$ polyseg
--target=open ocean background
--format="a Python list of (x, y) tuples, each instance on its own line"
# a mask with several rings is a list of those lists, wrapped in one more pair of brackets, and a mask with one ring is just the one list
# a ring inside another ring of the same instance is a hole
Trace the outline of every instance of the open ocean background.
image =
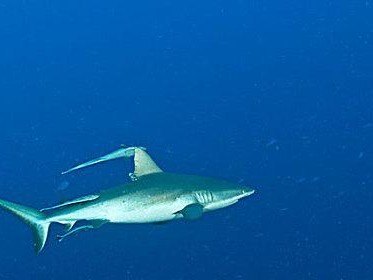
[(117, 149), (120, 144), (144, 146), (163, 169), (173, 172), (204, 175), (227, 179), (254, 187), (258, 193), (231, 207), (211, 213), (194, 222), (179, 221), (165, 225), (106, 225), (98, 230), (80, 233), (59, 243), (54, 237), (63, 231), (63, 226), (52, 226), (46, 247), (39, 256), (34, 255), (31, 232), (27, 226), (5, 211), (0, 211), (0, 279), (92, 279), (167, 279), (346, 280), (373, 280), (373, 1), (324, 0), (306, 1), (293, 0), (273, 1), (264, 0), (148, 1), (28, 1), (0, 0), (0, 198), (39, 208), (114, 186), (127, 180), (132, 163), (120, 160), (62, 176), (60, 172), (76, 164)]

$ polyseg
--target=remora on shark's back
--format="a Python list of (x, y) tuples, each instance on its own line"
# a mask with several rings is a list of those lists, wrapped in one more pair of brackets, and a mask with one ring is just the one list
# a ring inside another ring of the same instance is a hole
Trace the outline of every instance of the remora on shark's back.
[[(48, 234), (48, 230), (51, 223), (58, 223), (66, 225), (67, 233), (57, 237), (61, 240), (72, 233), (82, 230), (97, 228), (106, 223), (158, 223), (183, 218), (191, 220), (199, 218), (203, 213), (226, 207), (235, 203), (240, 199), (253, 194), (255, 190), (225, 181), (206, 177), (168, 173), (161, 170), (142, 147), (132, 147), (126, 148), (122, 148), (104, 156), (79, 165), (63, 173), (65, 173), (112, 159), (134, 157), (135, 170), (130, 174), (131, 182), (114, 188), (105, 190), (97, 194), (87, 195), (62, 204), (38, 210), (0, 199), (0, 207), (14, 214), (29, 225), (33, 232), (35, 250), (38, 254), (44, 247)], [(84, 224), (74, 228), (76, 221)]]

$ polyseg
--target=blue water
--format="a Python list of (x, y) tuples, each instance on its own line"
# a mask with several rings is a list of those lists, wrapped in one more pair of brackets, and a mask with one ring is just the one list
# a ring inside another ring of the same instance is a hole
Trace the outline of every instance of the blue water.
[(268, 0), (144, 1), (18, 1), (2, 0), (0, 4), (0, 176), (1, 198), (40, 208), (116, 185), (126, 180), (132, 164), (121, 160), (63, 176), (59, 173), (75, 164), (114, 150), (121, 144), (145, 146), (163, 169), (174, 172), (213, 176), (252, 186), (257, 190), (256, 194), (229, 208), (211, 213), (194, 222), (177, 222), (164, 225), (106, 225), (98, 230), (80, 233), (60, 243), (54, 237), (64, 229), (57, 225), (52, 226), (46, 247), (40, 255), (34, 255), (31, 233), (27, 226), (6, 212), (0, 211), (0, 279), (265, 279), (296, 280), (305, 279), (358, 280), (373, 279), (373, 173), (373, 1), (322, 1)]

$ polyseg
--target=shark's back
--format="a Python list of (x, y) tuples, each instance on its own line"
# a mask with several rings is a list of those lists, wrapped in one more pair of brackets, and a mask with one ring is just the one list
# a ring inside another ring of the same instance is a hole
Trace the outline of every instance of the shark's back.
[(140, 192), (151, 192), (155, 191), (159, 192), (178, 191), (197, 191), (200, 189), (222, 189), (231, 187), (233, 184), (229, 182), (208, 177), (192, 175), (188, 175), (164, 172), (160, 173), (155, 173), (143, 176), (134, 181), (112, 188), (102, 191), (99, 195), (101, 199), (109, 199), (117, 196), (128, 195)]

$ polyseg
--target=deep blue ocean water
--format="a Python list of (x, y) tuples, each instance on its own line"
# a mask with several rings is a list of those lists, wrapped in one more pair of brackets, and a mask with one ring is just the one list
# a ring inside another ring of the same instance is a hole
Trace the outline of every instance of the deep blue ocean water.
[(163, 169), (174, 172), (212, 176), (252, 186), (257, 190), (256, 194), (229, 208), (211, 213), (194, 222), (179, 221), (164, 225), (107, 225), (97, 230), (78, 234), (60, 243), (54, 238), (64, 227), (53, 225), (44, 251), (38, 257), (33, 253), (31, 233), (27, 226), (5, 211), (0, 211), (0, 279), (264, 279), (295, 280), (306, 279), (373, 280), (373, 112), (373, 1), (297, 1), (293, 0), (275, 1), (213, 0), (199, 1), (20, 1), (0, 0), (0, 198), (40, 208), (126, 182), (132, 163), (120, 160), (64, 176), (59, 173), (75, 164), (114, 150), (121, 144), (145, 146)]

